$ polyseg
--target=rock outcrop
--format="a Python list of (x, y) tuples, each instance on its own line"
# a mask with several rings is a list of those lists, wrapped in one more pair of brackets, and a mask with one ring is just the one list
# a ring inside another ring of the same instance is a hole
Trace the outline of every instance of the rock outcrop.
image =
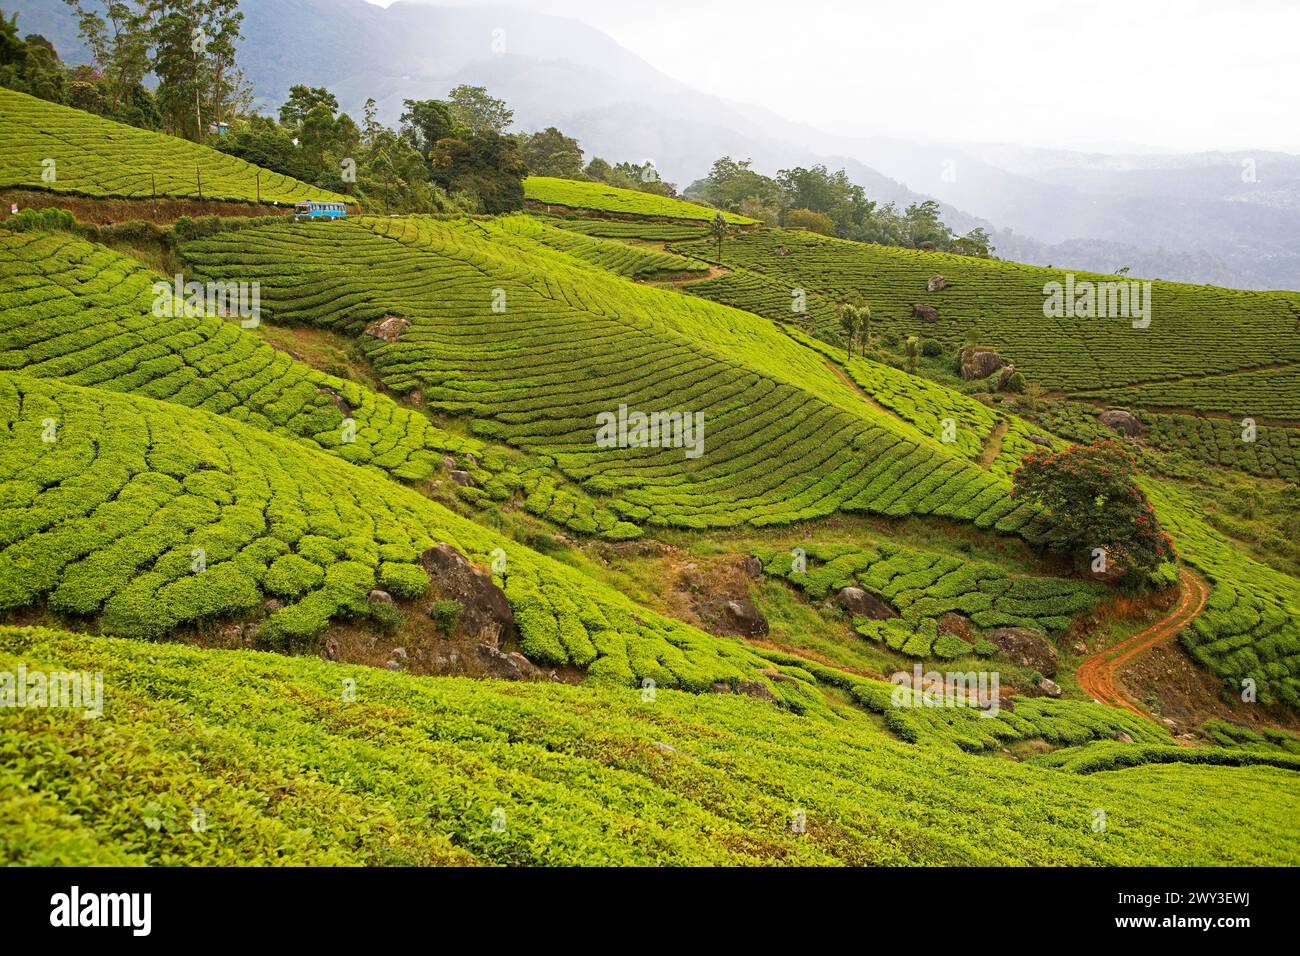
[(1029, 628), (1017, 627), (1004, 627), (991, 630), (984, 636), (988, 641), (996, 646), (1004, 657), (1013, 663), (1030, 668), (1045, 676), (1053, 676), (1057, 668), (1057, 654), (1054, 647), (1041, 632)]
[(454, 600), (462, 606), (457, 623), (457, 634), (474, 638), (495, 648), (506, 640), (513, 639), (517, 633), (513, 612), (504, 592), (492, 580), (490, 575), (471, 564), (466, 557), (451, 545), (441, 543), (421, 554), (420, 561), (433, 581), (433, 593), (441, 600)]

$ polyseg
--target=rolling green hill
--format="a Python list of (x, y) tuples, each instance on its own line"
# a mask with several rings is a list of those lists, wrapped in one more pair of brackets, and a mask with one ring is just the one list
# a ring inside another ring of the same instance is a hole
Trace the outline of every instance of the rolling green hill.
[(348, 198), (258, 167), (205, 146), (159, 133), (139, 129), (0, 87), (0, 187), (19, 187), (95, 197), (160, 198), (197, 198), (285, 204), (301, 200), (344, 201)]
[(1060, 768), (966, 754), (938, 733), (907, 745), (857, 710), (826, 718), (799, 717), (749, 698), (663, 691), (647, 702), (634, 689), (421, 678), (315, 660), (70, 635), (47, 630), (0, 628), (0, 667), (103, 672), (104, 716), (90, 719), (70, 710), (7, 709), (0, 716), (0, 862), (31, 864), (623, 864), (1296, 865), (1300, 860), (1292, 833), (1297, 807), (1293, 755), (1146, 744), (1095, 744), (1061, 751)]
[[(525, 198), (535, 203), (572, 209), (645, 217), (684, 220), (713, 220), (720, 210), (678, 199), (611, 186), (600, 182), (588, 182), (533, 176), (524, 180)], [(724, 217), (733, 225), (752, 225), (755, 221), (733, 213), (723, 212)]]
[[(522, 649), (536, 662), (579, 666), (599, 678), (629, 685), (648, 676), (661, 686), (708, 690), (713, 683), (760, 679), (773, 666), (739, 642), (712, 636), (638, 608), (613, 589), (483, 528), (372, 471), (238, 422), (170, 403), (0, 372), (0, 501), (0, 611), (45, 604), (55, 613), (97, 623), (108, 634), (157, 637), (210, 619), (262, 617), (266, 596), (282, 599), (259, 628), (264, 646), (301, 649), (333, 619), (371, 614), (368, 593), (378, 586), (404, 597), (419, 597), (430, 583), (419, 557), (429, 548), (445, 542), (484, 565), (497, 547), (506, 551), (509, 577), (505, 591), (516, 616)], [(801, 709), (817, 699), (804, 680), (771, 681), (774, 695)]]
[[(1042, 534), (1029, 511), (1008, 499), (1008, 482), (974, 464), (942, 441), (860, 395), (824, 355), (757, 316), (670, 291), (641, 286), (517, 234), (504, 241), (474, 221), (444, 222), (410, 217), (253, 228), (185, 244), (181, 251), (200, 278), (259, 280), (269, 321), (310, 325), (356, 336), (374, 320), (393, 315), (411, 323), (397, 342), (359, 339), (382, 382), (397, 392), (419, 387), (430, 407), (474, 417), (476, 431), (546, 458), (625, 519), (636, 524), (700, 528), (787, 523), (847, 511), (950, 516), (1033, 537)], [(598, 447), (598, 416), (621, 407), (648, 413), (701, 413), (706, 421), (702, 455), (689, 458), (682, 447)]]
[[(833, 306), (854, 291), (870, 303), (877, 331), (933, 338), (953, 350), (973, 331), (982, 345), (994, 347), (1029, 377), (1050, 390), (1084, 393), (1125, 388), (1151, 390), (1167, 404), (1184, 404), (1181, 395), (1167, 393), (1173, 380), (1214, 375), (1203, 386), (1219, 390), (1218, 409), (1234, 384), (1243, 387), (1230, 409), (1241, 414), (1286, 417), (1300, 397), (1294, 371), (1300, 364), (1300, 294), (1243, 291), (1156, 281), (1151, 285), (1151, 325), (1134, 329), (1131, 318), (1049, 318), (1044, 315), (1045, 285), (1065, 281), (1067, 271), (940, 253), (855, 243), (798, 231), (763, 229), (744, 232), (724, 243), (723, 263), (737, 271), (690, 287), (692, 293), (790, 322), (799, 317), (791, 313), (792, 289), (803, 289), (809, 298), (809, 312), (818, 333), (837, 341), (841, 333)], [(676, 249), (710, 260), (717, 249), (709, 239), (674, 243)], [(914, 304), (937, 308), (939, 319), (932, 323), (913, 314)], [(1075, 281), (1139, 281), (1129, 277), (1101, 276), (1078, 272)], [(932, 293), (926, 290), (929, 278), (942, 274), (948, 287)], [(1281, 364), (1290, 369), (1276, 374), (1252, 371)], [(1266, 373), (1269, 389), (1255, 384)]]

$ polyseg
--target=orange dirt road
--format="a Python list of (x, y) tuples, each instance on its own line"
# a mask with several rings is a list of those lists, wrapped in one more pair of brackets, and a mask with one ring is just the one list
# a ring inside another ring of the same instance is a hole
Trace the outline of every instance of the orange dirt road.
[(1202, 611), (1210, 592), (1210, 586), (1202, 579), (1187, 569), (1182, 569), (1179, 578), (1180, 595), (1176, 606), (1163, 618), (1116, 645), (1105, 649), (1084, 660), (1077, 669), (1076, 677), (1081, 689), (1090, 696), (1109, 705), (1123, 707), (1154, 722), (1154, 716), (1145, 711), (1116, 686), (1115, 679), (1121, 669), (1134, 658), (1155, 646), (1171, 640)]

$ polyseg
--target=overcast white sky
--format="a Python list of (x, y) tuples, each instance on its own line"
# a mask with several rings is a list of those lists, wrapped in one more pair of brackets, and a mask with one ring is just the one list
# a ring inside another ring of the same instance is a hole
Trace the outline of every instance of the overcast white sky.
[(664, 72), (705, 92), (766, 106), (785, 116), (834, 132), (897, 135), (913, 138), (1015, 142), (1024, 145), (1104, 149), (1137, 146), (1159, 149), (1277, 149), (1300, 154), (1300, 0), (770, 0), (512, 0), (502, 3), (441, 3), (450, 6), (506, 6), (571, 17), (599, 28)]

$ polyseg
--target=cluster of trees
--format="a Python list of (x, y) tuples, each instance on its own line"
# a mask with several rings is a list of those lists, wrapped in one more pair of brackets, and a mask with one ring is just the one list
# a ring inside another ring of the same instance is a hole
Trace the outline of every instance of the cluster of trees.
[(547, 176), (577, 180), (602, 182), (613, 186), (671, 197), (678, 196), (675, 184), (664, 181), (652, 161), (611, 163), (597, 156), (584, 165), (584, 153), (576, 139), (565, 135), (553, 126), (534, 134), (521, 136), (522, 155), (530, 175)]
[[(81, 36), (92, 53), (93, 66), (65, 67), (50, 41), (35, 33), (20, 38), (16, 15), (0, 19), (0, 84), (46, 99), (139, 127), (163, 131), (194, 140), (202, 140), (213, 126), (247, 109), (251, 96), (249, 85), (235, 65), (235, 46), (241, 38), (242, 15), (235, 0), (63, 0), (73, 9)], [(157, 80), (153, 90), (143, 85), (146, 75)]]
[(339, 192), (354, 195), (369, 206), (395, 211), (462, 211), (496, 213), (522, 208), (524, 167), (519, 138), (505, 133), (514, 116), (503, 101), (490, 96), (484, 88), (463, 86), (453, 89), (446, 100), (405, 100), (398, 131), (380, 124), (375, 100), (365, 101), (361, 125), (340, 110), (336, 97), (325, 88), (294, 85), (276, 118), (253, 115), (242, 119), (228, 135), (212, 141), (214, 147), (270, 169)]
[(736, 160), (728, 156), (715, 161), (709, 175), (690, 189), (712, 205), (772, 224), (876, 244), (946, 251), (989, 258), (993, 251), (987, 231), (978, 228), (963, 236), (958, 236), (942, 221), (938, 204), (931, 200), (913, 204), (900, 212), (892, 202), (882, 205), (868, 199), (862, 187), (850, 181), (844, 169), (831, 173), (822, 165), (781, 170), (774, 179), (754, 171), (750, 160)]

